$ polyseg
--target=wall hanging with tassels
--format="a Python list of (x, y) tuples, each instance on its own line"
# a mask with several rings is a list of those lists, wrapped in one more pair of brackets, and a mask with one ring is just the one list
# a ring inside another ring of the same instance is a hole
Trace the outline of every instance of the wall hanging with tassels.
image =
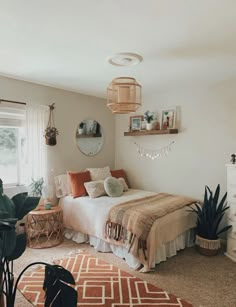
[(56, 137), (59, 133), (56, 127), (55, 126), (54, 120), (54, 116), (53, 112), (55, 108), (55, 103), (51, 104), (53, 105), (49, 105), (49, 118), (47, 128), (45, 130), (45, 134), (46, 144), (52, 146), (56, 145), (57, 141), (56, 142)]

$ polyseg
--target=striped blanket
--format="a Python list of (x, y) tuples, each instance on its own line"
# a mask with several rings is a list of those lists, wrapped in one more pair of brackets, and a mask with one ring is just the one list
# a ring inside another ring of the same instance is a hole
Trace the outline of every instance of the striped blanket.
[[(137, 200), (133, 200), (114, 206), (109, 211), (106, 223), (105, 233), (108, 238), (123, 242), (128, 243), (129, 249), (135, 257), (139, 255), (139, 249), (143, 250), (145, 258), (146, 259), (145, 251), (147, 248), (146, 244), (149, 233), (154, 222), (159, 218), (174, 211), (182, 208), (187, 205), (194, 203), (196, 200), (191, 198), (164, 193), (160, 193), (154, 195), (145, 197)], [(132, 246), (136, 246), (135, 250), (132, 250)]]

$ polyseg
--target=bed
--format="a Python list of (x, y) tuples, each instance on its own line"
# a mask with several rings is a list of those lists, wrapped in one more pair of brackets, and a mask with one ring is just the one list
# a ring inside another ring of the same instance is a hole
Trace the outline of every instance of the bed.
[(97, 251), (104, 252), (112, 252), (116, 255), (126, 260), (127, 264), (131, 267), (135, 269), (141, 268), (141, 272), (147, 272), (157, 264), (172, 256), (176, 255), (177, 251), (193, 245), (193, 229), (196, 224), (196, 219), (194, 214), (190, 212), (188, 206), (178, 209), (163, 216), (157, 219), (153, 224), (147, 238), (147, 244), (148, 256), (146, 260), (142, 253), (135, 255), (129, 252), (127, 244), (125, 244), (110, 238), (106, 235), (105, 228), (108, 214), (112, 208), (128, 201), (139, 200), (146, 197), (150, 197), (156, 195), (156, 193), (134, 189), (130, 189), (119, 197), (113, 197), (103, 196), (93, 199), (85, 196), (74, 198), (70, 195), (60, 198), (59, 205), (63, 210), (63, 215), (65, 230), (65, 237), (73, 240), (79, 243), (87, 242), (94, 247)]

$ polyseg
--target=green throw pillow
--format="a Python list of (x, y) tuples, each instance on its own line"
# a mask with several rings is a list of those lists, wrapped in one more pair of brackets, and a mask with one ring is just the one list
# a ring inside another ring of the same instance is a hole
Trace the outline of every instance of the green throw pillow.
[(104, 188), (108, 196), (113, 197), (118, 197), (122, 195), (123, 193), (123, 186), (121, 182), (117, 179), (113, 177), (107, 177), (104, 181)]

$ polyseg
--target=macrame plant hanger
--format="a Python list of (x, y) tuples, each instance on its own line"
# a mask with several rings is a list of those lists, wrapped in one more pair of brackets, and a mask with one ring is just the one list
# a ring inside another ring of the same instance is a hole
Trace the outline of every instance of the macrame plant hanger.
[(55, 108), (55, 103), (54, 103), (50, 105), (49, 106), (49, 118), (46, 130), (45, 129), (45, 134), (46, 144), (52, 146), (53, 146), (57, 144), (56, 137), (59, 134), (57, 128), (55, 126), (54, 120), (54, 116), (53, 112)]

